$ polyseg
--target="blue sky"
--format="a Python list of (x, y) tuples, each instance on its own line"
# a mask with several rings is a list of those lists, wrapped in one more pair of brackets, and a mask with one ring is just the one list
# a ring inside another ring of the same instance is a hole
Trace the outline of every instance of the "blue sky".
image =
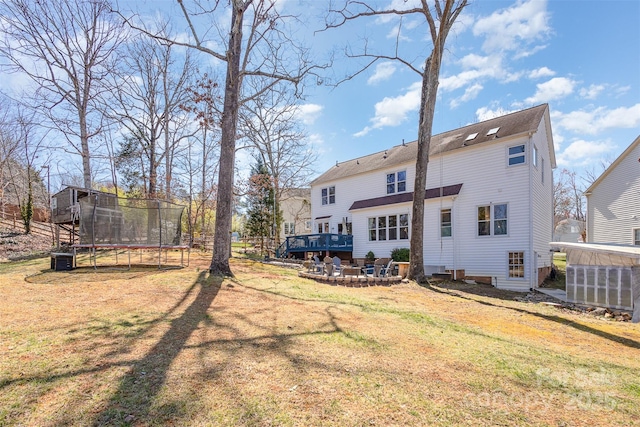
[[(447, 51), (442, 68), (433, 132), (435, 134), (516, 110), (544, 103), (550, 106), (558, 169), (569, 168), (581, 174), (586, 170), (602, 171), (602, 162), (612, 162), (640, 133), (640, 2), (633, 0), (608, 1), (534, 0), (526, 1), (476, 0), (466, 10), (447, 40)], [(374, 152), (417, 138), (417, 111), (419, 99), (419, 77), (399, 64), (386, 62), (333, 90), (318, 89), (307, 101), (315, 115), (309, 117), (308, 132), (322, 154), (318, 169), (322, 172), (337, 162)], [(397, 23), (371, 19), (365, 27), (351, 24), (351, 44), (355, 49), (358, 36), (368, 32), (370, 44), (387, 42)], [(417, 32), (403, 34), (404, 52), (417, 55), (421, 45), (429, 44), (422, 25)], [(355, 71), (357, 64), (352, 61), (341, 65)], [(377, 2), (382, 8), (389, 3)]]
[[(640, 133), (640, 0), (591, 1), (587, 0), (470, 0), (470, 4), (456, 23), (447, 40), (447, 48), (442, 67), (433, 133), (439, 133), (503, 114), (547, 102), (550, 108), (558, 169), (568, 168), (582, 175), (588, 169), (600, 174), (603, 164), (613, 161)], [(303, 122), (310, 142), (319, 155), (315, 168), (318, 175), (339, 162), (386, 149), (417, 137), (420, 77), (402, 64), (384, 61), (335, 88), (324, 85), (311, 85), (302, 101), (300, 118)], [(397, 35), (398, 19), (357, 20), (342, 28), (321, 33), (328, 0), (278, 0), (279, 7), (306, 20), (295, 36), (305, 41), (320, 62), (334, 51), (335, 61), (326, 82), (357, 71), (360, 63), (341, 54), (347, 42), (357, 52), (366, 38), (370, 48), (390, 55)], [(403, 19), (399, 40), (400, 54), (419, 68), (432, 47), (425, 23), (416, 17)], [(119, 0), (121, 10), (134, 9), (147, 18), (155, 14), (171, 17), (174, 31), (186, 38), (186, 27), (175, 0)], [(0, 82), (0, 88), (9, 92), (25, 87), (24, 78), (6, 74)], [(381, 9), (391, 5), (406, 7), (416, 0), (369, 0), (370, 4)], [(211, 58), (203, 58), (203, 68), (211, 66), (224, 76), (224, 64)], [(229, 16), (216, 16), (225, 26)], [(241, 152), (238, 163), (249, 164)]]

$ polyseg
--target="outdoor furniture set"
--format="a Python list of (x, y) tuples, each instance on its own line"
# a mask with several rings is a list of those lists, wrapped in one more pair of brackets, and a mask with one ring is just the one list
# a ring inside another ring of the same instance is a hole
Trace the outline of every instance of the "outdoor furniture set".
[(380, 278), (392, 276), (397, 270), (392, 259), (386, 258), (376, 259), (373, 264), (357, 265), (342, 265), (342, 260), (338, 257), (326, 257), (321, 262), (317, 255), (314, 255), (312, 259), (303, 263), (309, 273), (331, 277), (334, 276), (347, 277), (345, 276), (368, 277), (375, 277)]

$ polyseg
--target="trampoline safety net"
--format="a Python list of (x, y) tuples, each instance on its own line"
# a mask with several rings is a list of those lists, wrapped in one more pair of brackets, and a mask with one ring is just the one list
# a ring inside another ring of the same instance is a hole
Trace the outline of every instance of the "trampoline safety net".
[(107, 194), (93, 194), (79, 200), (80, 210), (79, 232), (81, 245), (145, 246), (153, 247), (176, 246), (181, 244), (181, 223), (184, 207), (170, 202), (150, 199), (132, 199), (120, 198)]

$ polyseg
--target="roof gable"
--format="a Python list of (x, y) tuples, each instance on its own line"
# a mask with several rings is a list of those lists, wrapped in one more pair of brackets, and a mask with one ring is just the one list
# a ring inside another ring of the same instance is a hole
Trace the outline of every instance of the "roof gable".
[[(470, 146), (491, 142), (498, 138), (503, 138), (537, 131), (540, 123), (548, 112), (548, 104), (543, 104), (538, 106), (512, 113), (485, 121), (476, 123), (436, 135), (432, 136), (430, 148), (430, 155), (435, 155)], [(417, 157), (417, 140), (409, 143), (398, 145), (384, 151), (339, 163), (332, 167), (313, 181), (310, 185), (316, 185), (354, 175), (409, 163), (413, 163)], [(469, 138), (475, 133), (475, 137)]]
[[(593, 182), (585, 192), (587, 195), (593, 191), (605, 178), (609, 173), (613, 170), (640, 144), (640, 134), (630, 145), (627, 149), (625, 149), (621, 155)], [(640, 159), (637, 160), (640, 161)]]

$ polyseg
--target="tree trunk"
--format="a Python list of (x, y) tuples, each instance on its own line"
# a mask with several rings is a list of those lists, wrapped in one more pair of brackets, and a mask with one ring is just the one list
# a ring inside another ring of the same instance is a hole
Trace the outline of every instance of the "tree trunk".
[(215, 229), (212, 261), (209, 270), (211, 274), (233, 276), (229, 264), (231, 236), (234, 174), (234, 164), (237, 120), (239, 105), (239, 93), (242, 79), (240, 75), (240, 59), (242, 43), (242, 29), (244, 10), (244, 6), (240, 0), (232, 0), (233, 7), (230, 37), (227, 55), (227, 70), (225, 86), (225, 92), (221, 131), (220, 167), (219, 171)]
[(90, 157), (89, 140), (88, 136), (87, 127), (86, 115), (81, 113), (79, 116), (81, 151), (82, 162), (83, 170), (83, 177), (84, 187), (88, 189), (92, 188), (91, 170), (90, 163)]
[(441, 51), (436, 41), (432, 55), (426, 60), (421, 93), (421, 108), (418, 138), (418, 155), (416, 165), (416, 173), (415, 177), (410, 244), (410, 261), (409, 278), (419, 282), (424, 281), (424, 208), (426, 188), (426, 181), (433, 120), (435, 109), (437, 90), (439, 83), (439, 76), (441, 56)]

